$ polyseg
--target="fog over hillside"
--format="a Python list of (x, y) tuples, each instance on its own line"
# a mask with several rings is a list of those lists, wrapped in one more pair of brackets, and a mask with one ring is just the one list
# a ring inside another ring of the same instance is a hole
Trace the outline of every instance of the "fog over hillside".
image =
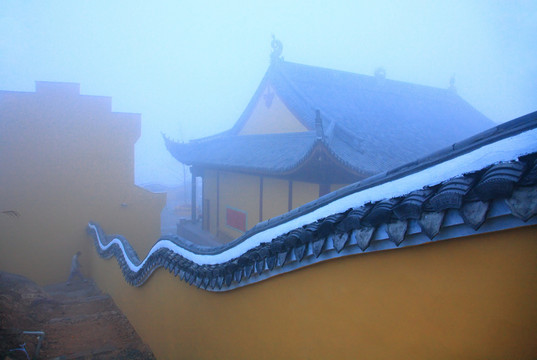
[(390, 79), (446, 88), (454, 77), (458, 94), (495, 122), (504, 122), (537, 109), (537, 1), (457, 1), (443, 2), (419, 1), (387, 1), (367, 2), (345, 1), (317, 2), (275, 0), (270, 2), (212, 1), (182, 2), (171, 1), (143, 2), (121, 1), (75, 1), (3, 0), (0, 5), (0, 90), (34, 91), (34, 81), (63, 81), (80, 83), (82, 94), (112, 96), (114, 111), (142, 113), (142, 135), (136, 146), (136, 183), (169, 185), (181, 183), (185, 177), (184, 168), (165, 151), (162, 132), (173, 139), (185, 141), (213, 134), (230, 128), (240, 115), (262, 78), (269, 64), (271, 33), (282, 41), (284, 60), (371, 75), (381, 65)]

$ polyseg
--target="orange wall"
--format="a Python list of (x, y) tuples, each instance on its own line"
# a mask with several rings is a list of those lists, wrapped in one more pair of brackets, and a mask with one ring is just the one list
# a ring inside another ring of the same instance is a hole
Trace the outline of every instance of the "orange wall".
[(166, 197), (150, 193), (134, 185), (134, 145), (140, 134), (140, 115), (111, 112), (111, 98), (79, 95), (79, 84), (45, 83), (37, 82), (35, 93), (0, 92), (0, 207), (0, 211), (16, 211), (20, 217), (0, 212), (0, 269), (24, 275), (41, 284), (67, 280), (72, 255), (79, 249), (84, 253), (81, 259), (86, 274), (90, 271), (87, 252), (94, 251), (87, 241), (85, 230), (88, 221), (94, 220), (113, 233), (120, 233), (130, 238), (141, 252), (147, 251), (160, 234), (160, 214)]
[(269, 280), (225, 293), (212, 293), (188, 286), (160, 268), (141, 288), (133, 288), (125, 283), (115, 260), (102, 260), (93, 252), (91, 256), (96, 278), (103, 289), (111, 294), (142, 337), (151, 347), (158, 359), (283, 359), (535, 359), (537, 349), (537, 227), (533, 226), (412, 247), (340, 258), (281, 275)]

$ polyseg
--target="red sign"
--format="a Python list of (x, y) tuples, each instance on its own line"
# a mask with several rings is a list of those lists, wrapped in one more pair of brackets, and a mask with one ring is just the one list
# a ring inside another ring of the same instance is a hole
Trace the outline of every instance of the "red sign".
[(226, 210), (226, 225), (238, 230), (244, 232), (246, 231), (247, 215), (245, 212), (227, 207)]

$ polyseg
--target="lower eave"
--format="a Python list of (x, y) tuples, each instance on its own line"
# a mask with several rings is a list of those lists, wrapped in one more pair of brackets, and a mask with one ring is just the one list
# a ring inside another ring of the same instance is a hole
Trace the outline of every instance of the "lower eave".
[(203, 176), (205, 169), (209, 170), (234, 172), (248, 175), (273, 177), (291, 180), (323, 184), (347, 184), (357, 182), (375, 174), (364, 172), (360, 172), (344, 164), (337, 158), (333, 154), (323, 143), (318, 141), (302, 160), (290, 168), (278, 170), (259, 167), (238, 167), (229, 165), (209, 164), (200, 163), (190, 164), (193, 176)]

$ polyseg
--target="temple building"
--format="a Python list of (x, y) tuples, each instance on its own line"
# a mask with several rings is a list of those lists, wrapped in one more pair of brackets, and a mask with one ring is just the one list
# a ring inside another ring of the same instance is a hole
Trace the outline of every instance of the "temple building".
[[(281, 59), (281, 45), (276, 43), (269, 68), (245, 110), (232, 128), (222, 133), (184, 143), (165, 140), (169, 151), (178, 161), (190, 166), (193, 178), (202, 177), (202, 228), (224, 243), (236, 238), (258, 223), (282, 214), (345, 186), (413, 161), (493, 126), (494, 123), (457, 95), (453, 86), (443, 89), (387, 79), (384, 70), (378, 69), (373, 76), (364, 75), (289, 62)], [(192, 221), (197, 222), (196, 210), (196, 181), (193, 181)]]

